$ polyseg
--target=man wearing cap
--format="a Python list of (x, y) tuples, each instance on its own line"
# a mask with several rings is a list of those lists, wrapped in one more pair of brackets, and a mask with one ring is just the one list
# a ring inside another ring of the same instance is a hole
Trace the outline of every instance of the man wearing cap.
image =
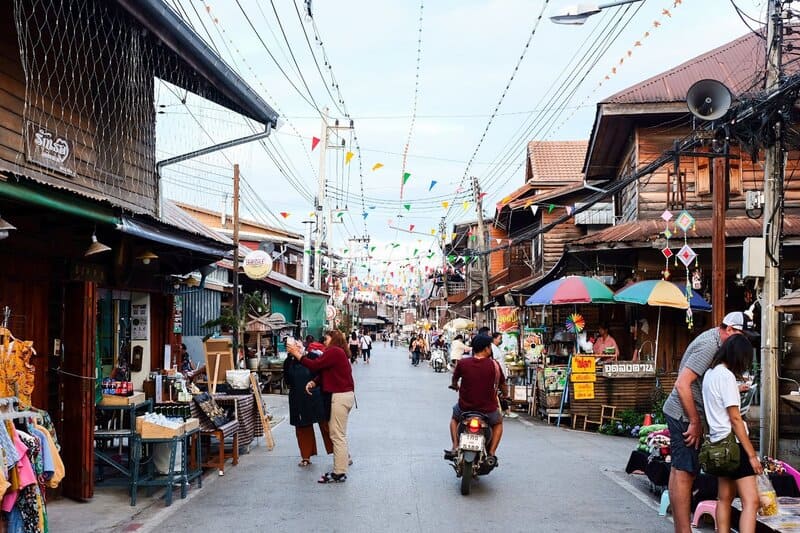
[(708, 369), (715, 354), (720, 347), (731, 335), (740, 334), (744, 328), (744, 317), (742, 312), (731, 312), (724, 317), (722, 324), (702, 333), (690, 343), (681, 359), (678, 376), (673, 389), (663, 406), (663, 410), (670, 433), (672, 465), (669, 482), (669, 496), (673, 514), (675, 533), (691, 533), (690, 519), (691, 507), (691, 493), (694, 480), (699, 470), (699, 449), (702, 442), (703, 430), (702, 418), (704, 414), (702, 395), (702, 376)]
[(499, 409), (497, 391), (499, 387), (502, 397), (507, 396), (507, 386), (497, 362), (492, 359), (492, 338), (487, 335), (476, 335), (472, 342), (473, 357), (461, 359), (453, 371), (451, 388), (459, 391), (459, 401), (454, 405), (450, 425), (450, 431), (453, 445), (452, 450), (445, 450), (445, 458), (451, 460), (458, 445), (457, 427), (462, 413), (467, 412), (480, 412), (486, 416), (489, 424), (492, 428), (492, 435), (487, 451), (490, 456), (494, 456), (502, 435), (503, 425), (502, 415)]

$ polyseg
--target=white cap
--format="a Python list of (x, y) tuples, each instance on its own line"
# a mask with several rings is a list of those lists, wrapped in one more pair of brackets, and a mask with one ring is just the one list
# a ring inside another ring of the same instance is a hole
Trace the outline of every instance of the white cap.
[(744, 322), (744, 316), (742, 312), (736, 311), (738, 312), (732, 312), (727, 314), (722, 321), (723, 325), (731, 327), (740, 331), (744, 329), (745, 320)]

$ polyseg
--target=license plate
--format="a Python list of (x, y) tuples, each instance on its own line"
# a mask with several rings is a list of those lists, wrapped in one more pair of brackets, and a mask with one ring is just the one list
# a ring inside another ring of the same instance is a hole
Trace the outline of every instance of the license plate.
[(465, 450), (476, 451), (482, 451), (484, 444), (484, 436), (477, 434), (461, 434), (460, 439), (460, 448)]

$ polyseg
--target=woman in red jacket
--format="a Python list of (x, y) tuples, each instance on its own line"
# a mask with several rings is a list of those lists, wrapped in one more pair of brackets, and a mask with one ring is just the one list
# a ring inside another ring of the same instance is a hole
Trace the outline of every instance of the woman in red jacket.
[[(333, 443), (334, 455), (334, 470), (325, 474), (320, 478), (319, 483), (346, 482), (349, 457), (348, 445), (346, 433), (349, 413), (355, 403), (354, 386), (347, 342), (341, 332), (333, 330), (327, 332), (324, 337), (325, 350), (319, 358), (312, 360), (305, 357), (301, 345), (293, 343), (287, 347), (288, 353), (313, 372), (319, 373), (323, 392), (332, 394), (331, 417), (329, 422), (330, 436)], [(308, 392), (318, 385), (314, 380), (305, 385)]]

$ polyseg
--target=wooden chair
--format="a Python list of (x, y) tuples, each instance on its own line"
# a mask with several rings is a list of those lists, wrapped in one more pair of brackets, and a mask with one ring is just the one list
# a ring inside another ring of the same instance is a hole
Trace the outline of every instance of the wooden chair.
[[(192, 416), (198, 418), (200, 422), (200, 439), (204, 452), (201, 466), (205, 468), (217, 468), (220, 476), (224, 476), (225, 461), (232, 458), (232, 465), (237, 466), (239, 458), (239, 421), (235, 419), (220, 427), (216, 427), (193, 400), (190, 404)], [(225, 438), (232, 438), (232, 448), (230, 452), (225, 452)], [(211, 436), (217, 440), (217, 448), (212, 447)]]
[(590, 419), (588, 415), (584, 417), (584, 421), (583, 430), (587, 430), (587, 425), (597, 425), (599, 429), (599, 427), (603, 425), (608, 421), (615, 421), (620, 419), (615, 416), (616, 407), (609, 405), (602, 405), (599, 414), (599, 419), (594, 420)]

